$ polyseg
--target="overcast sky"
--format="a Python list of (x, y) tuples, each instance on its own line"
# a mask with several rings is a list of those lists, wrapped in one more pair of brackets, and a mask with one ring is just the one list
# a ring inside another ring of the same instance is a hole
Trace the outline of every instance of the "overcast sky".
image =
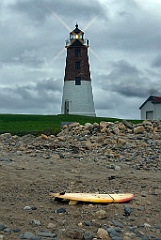
[(139, 107), (150, 95), (161, 96), (161, 0), (81, 0), (77, 1), (73, 0), (0, 0), (0, 113), (60, 114), (64, 78), (64, 73), (66, 56), (65, 41), (69, 36), (69, 32), (74, 29), (77, 21), (80, 29), (84, 31), (86, 36), (90, 41), (89, 56), (92, 85), (95, 108), (97, 116), (114, 117), (128, 119), (140, 119), (140, 112)]

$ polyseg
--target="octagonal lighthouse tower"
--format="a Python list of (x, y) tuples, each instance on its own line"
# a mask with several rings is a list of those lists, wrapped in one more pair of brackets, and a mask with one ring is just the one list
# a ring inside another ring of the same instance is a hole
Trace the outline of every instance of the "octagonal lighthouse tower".
[(96, 116), (95, 112), (92, 91), (90, 73), (88, 59), (88, 53), (89, 41), (84, 39), (84, 33), (79, 29), (77, 24), (74, 26), (76, 27), (70, 34), (70, 38), (66, 42), (66, 46), (67, 52), (65, 72), (63, 92), (61, 111), (62, 114), (87, 115), (85, 116)]

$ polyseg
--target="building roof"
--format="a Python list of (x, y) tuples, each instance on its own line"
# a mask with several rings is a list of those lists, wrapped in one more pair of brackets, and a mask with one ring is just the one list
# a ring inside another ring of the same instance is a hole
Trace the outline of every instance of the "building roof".
[(77, 34), (81, 32), (84, 33), (78, 28), (78, 24), (76, 24), (75, 27), (76, 27), (71, 33), (73, 32)]
[(151, 96), (138, 108), (140, 109), (149, 101), (151, 101), (152, 104), (156, 104), (161, 103), (161, 97), (155, 96)]

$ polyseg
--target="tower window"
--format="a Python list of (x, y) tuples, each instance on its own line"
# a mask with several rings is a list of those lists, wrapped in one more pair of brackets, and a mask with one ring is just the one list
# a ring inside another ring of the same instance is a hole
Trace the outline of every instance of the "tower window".
[(75, 80), (75, 85), (81, 85), (81, 78), (80, 77), (76, 77)]
[(80, 49), (75, 49), (75, 57), (80, 57), (81, 55)]
[(80, 62), (75, 62), (75, 69), (80, 69)]

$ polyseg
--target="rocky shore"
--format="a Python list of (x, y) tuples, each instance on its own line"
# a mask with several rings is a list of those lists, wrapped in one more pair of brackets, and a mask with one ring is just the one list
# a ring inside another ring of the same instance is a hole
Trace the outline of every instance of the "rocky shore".
[[(44, 239), (55, 240), (81, 239), (88, 240), (108, 239), (117, 240), (129, 240), (133, 239), (140, 240), (161, 240), (161, 121), (145, 121), (136, 125), (124, 120), (121, 122), (103, 122), (91, 124), (87, 123), (83, 126), (78, 123), (73, 123), (64, 126), (61, 132), (56, 136), (53, 135), (47, 136), (43, 134), (38, 137), (32, 135), (28, 135), (21, 137), (13, 136), (9, 133), (0, 134), (0, 240), (5, 239), (10, 240), (21, 239), (44, 240)], [(81, 192), (118, 193), (130, 192), (135, 195), (134, 199), (126, 204), (86, 204), (80, 203), (76, 205), (70, 205), (66, 202), (58, 202), (49, 196), (49, 191), (58, 192)], [(125, 209), (129, 209), (131, 214), (127, 215)]]

